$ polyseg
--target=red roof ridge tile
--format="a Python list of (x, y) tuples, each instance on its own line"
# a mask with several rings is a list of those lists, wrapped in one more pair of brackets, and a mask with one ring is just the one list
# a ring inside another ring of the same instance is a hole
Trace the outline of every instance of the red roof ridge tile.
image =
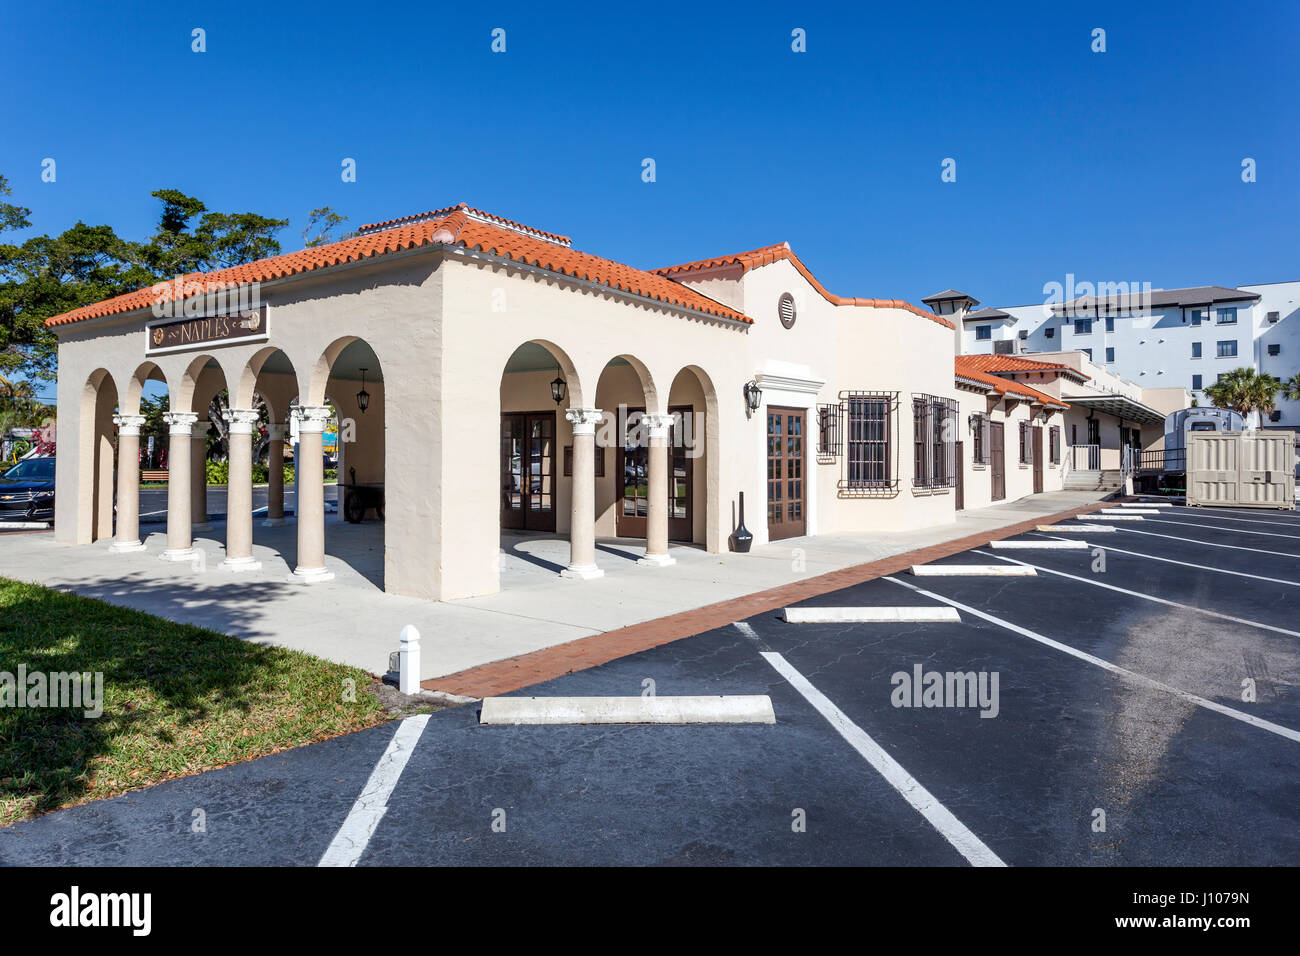
[(827, 301), (837, 306), (903, 309), (951, 329), (957, 328), (952, 322), (932, 312), (919, 308), (904, 300), (838, 296), (828, 291), (794, 253), (788, 242), (782, 242), (746, 252), (716, 257), (659, 268), (652, 271), (666, 277), (707, 270), (730, 265), (741, 265), (744, 272), (782, 260), (788, 260), (818, 292)]
[(358, 230), (359, 235), (390, 229), (399, 225), (407, 225), (448, 216), (459, 211), (487, 223), (501, 226), (536, 238), (540, 238), (571, 248), (572, 242), (571, 237), (551, 233), (486, 212), (462, 202), (452, 206), (360, 226)]

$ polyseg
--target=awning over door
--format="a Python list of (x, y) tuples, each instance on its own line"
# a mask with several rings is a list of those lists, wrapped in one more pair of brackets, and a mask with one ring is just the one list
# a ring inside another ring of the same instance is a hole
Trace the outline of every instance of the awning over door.
[(1165, 420), (1165, 416), (1152, 408), (1125, 396), (1115, 394), (1101, 395), (1063, 396), (1063, 400), (1074, 406), (1079, 406), (1108, 414), (1134, 424), (1162, 424)]

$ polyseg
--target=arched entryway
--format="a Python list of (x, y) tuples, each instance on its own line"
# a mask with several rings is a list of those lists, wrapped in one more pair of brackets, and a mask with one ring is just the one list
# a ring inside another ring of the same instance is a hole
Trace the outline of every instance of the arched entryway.
[[(334, 575), (324, 567), (325, 552), (338, 557), (382, 590), (385, 576), (385, 490), (388, 450), (386, 441), (384, 372), (377, 354), (366, 340), (351, 335), (336, 340), (324, 351), (312, 369), (305, 401), (294, 405), (290, 417), (296, 443), (295, 472), (297, 486), (298, 558), (292, 578), (305, 581), (327, 580)], [(325, 437), (332, 432), (337, 435), (337, 459), (330, 459), (337, 472), (337, 509), (334, 520), (326, 523), (324, 501), (325, 467)]]
[(88, 543), (113, 536), (114, 464), (114, 415), (118, 402), (117, 386), (110, 374), (102, 368), (91, 373), (83, 386), (80, 413), (80, 433), (78, 437), (78, 493), (82, 498), (77, 509), (78, 523), (76, 539), (78, 543)]

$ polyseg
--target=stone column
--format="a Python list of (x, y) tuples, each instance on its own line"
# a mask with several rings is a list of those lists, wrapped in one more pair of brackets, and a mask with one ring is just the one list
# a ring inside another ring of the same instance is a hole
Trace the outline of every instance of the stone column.
[(283, 526), (286, 522), (284, 516), (284, 501), (283, 458), (284, 444), (288, 436), (288, 424), (268, 424), (268, 495), (267, 518), (261, 523), (265, 527), (274, 527)]
[(571, 408), (566, 411), (566, 419), (572, 424), (573, 438), (572, 469), (572, 511), (570, 535), (571, 558), (569, 566), (560, 572), (563, 577), (587, 580), (601, 577), (604, 572), (595, 565), (595, 478), (595, 429), (602, 417), (602, 410), (593, 408)]
[(113, 553), (136, 552), (146, 550), (139, 533), (139, 435), (146, 418), (141, 415), (115, 415), (113, 421), (118, 427), (118, 463), (116, 537), (109, 549)]
[(190, 561), (195, 553), (192, 546), (191, 507), (190, 497), (192, 488), (191, 466), (192, 430), (198, 416), (192, 412), (166, 412), (162, 418), (169, 426), (167, 516), (167, 548), (160, 557), (169, 561)]
[(258, 418), (257, 411), (231, 408), (225, 411), (224, 416), (227, 423), (229, 472), (227, 489), (226, 556), (219, 566), (220, 570), (236, 572), (260, 570), (262, 563), (252, 558), (252, 433)]
[(206, 442), (210, 425), (210, 421), (198, 420), (195, 424), (192, 434), (191, 465), (192, 490), (191, 503), (191, 513), (192, 533), (212, 531), (212, 527), (207, 518)]
[(298, 491), (296, 509), (298, 551), (296, 568), (289, 576), (290, 581), (308, 583), (332, 580), (335, 575), (324, 566), (324, 510), (322, 429), (330, 414), (329, 406), (296, 406), (291, 412), (298, 425), (299, 442), (295, 462)]
[(674, 418), (670, 415), (644, 414), (640, 424), (646, 429), (648, 437), (648, 502), (646, 552), (638, 563), (643, 565), (662, 566), (674, 564), (676, 560), (668, 555), (668, 510), (669, 488), (668, 461), (668, 434)]

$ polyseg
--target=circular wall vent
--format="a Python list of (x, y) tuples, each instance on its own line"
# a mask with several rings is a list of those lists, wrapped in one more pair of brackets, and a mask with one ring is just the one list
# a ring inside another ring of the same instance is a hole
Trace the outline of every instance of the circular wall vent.
[(778, 308), (780, 320), (783, 326), (788, 329), (794, 325), (796, 320), (796, 312), (794, 300), (791, 294), (787, 293), (783, 293), (780, 298)]

